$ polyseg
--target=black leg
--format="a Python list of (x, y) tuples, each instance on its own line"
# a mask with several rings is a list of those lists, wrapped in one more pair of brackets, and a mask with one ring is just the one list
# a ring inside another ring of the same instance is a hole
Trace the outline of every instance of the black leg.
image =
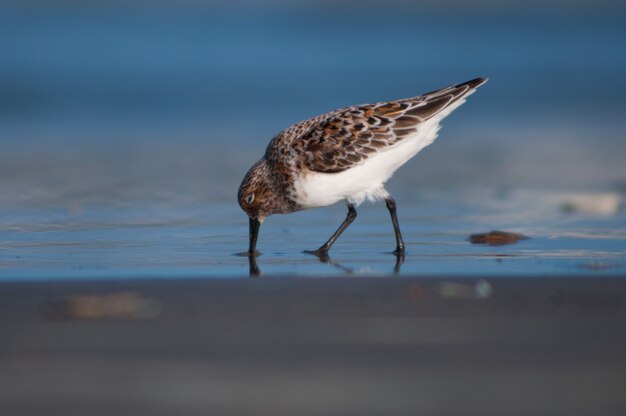
[(357, 216), (356, 210), (353, 204), (348, 203), (348, 213), (346, 218), (340, 226), (327, 242), (318, 249), (314, 251), (304, 251), (307, 253), (314, 254), (321, 258), (323, 257), (327, 257), (327, 253), (337, 239), (343, 232), (354, 220)]
[(397, 245), (394, 254), (399, 255), (404, 255), (405, 249), (404, 244), (400, 230), (398, 221), (397, 217), (396, 206), (395, 200), (390, 197), (385, 199), (386, 205), (390, 213), (392, 222), (394, 229), (396, 241)]

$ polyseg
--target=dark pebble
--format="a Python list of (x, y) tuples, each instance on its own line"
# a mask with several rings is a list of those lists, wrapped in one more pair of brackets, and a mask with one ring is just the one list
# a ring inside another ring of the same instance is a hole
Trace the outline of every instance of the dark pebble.
[(521, 240), (530, 238), (521, 234), (502, 231), (492, 231), (488, 233), (473, 234), (469, 237), (469, 241), (473, 244), (485, 244), (495, 246), (502, 245), (513, 244)]

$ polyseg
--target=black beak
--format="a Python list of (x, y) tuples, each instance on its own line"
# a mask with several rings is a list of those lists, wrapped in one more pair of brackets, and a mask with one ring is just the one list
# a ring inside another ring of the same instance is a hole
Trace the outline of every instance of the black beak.
[(256, 246), (258, 235), (259, 230), (261, 223), (258, 219), (250, 218), (249, 221), (249, 230), (250, 236), (248, 253), (252, 256), (256, 256), (258, 254), (256, 250)]

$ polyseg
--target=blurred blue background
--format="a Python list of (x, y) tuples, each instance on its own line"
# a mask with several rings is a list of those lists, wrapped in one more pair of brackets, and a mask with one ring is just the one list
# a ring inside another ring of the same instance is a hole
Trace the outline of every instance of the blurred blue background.
[[(220, 218), (213, 210), (227, 209), (240, 233), (232, 238), (235, 245), (245, 240), (245, 218), (235, 203), (236, 188), (249, 166), (261, 156), (270, 138), (294, 122), (343, 106), (408, 97), (482, 75), (491, 79), (444, 123), (439, 139), (404, 167), (389, 184), (389, 191), (408, 200), (431, 188), (452, 193), (484, 186), (504, 192), (516, 190), (625, 192), (626, 186), (626, 5), (617, 1), (549, 1), (545, 2), (477, 1), (408, 2), (391, 0), (386, 2), (274, 1), (266, 2), (134, 1), (56, 2), (10, 1), (0, 4), (0, 215), (6, 230), (23, 230), (29, 224), (56, 219), (65, 225), (93, 214), (99, 222), (122, 218), (158, 219), (144, 208), (164, 207), (180, 216)], [(24, 234), (4, 236), (6, 241), (20, 240)], [(113, 211), (95, 214), (103, 206)], [(24, 214), (23, 223), (10, 228)]]
[[(217, 187), (204, 177), (214, 171), (202, 164), (232, 165), (232, 175), (241, 176), (273, 135), (291, 123), (341, 106), (410, 96), (479, 76), (488, 76), (491, 81), (445, 124), (441, 139), (419, 161), (433, 171), (431, 180), (522, 183), (527, 180), (537, 184), (609, 186), (626, 179), (624, 145), (626, 98), (626, 32), (624, 6), (618, 2), (538, 2), (518, 5), (513, 2), (364, 2), (155, 2), (121, 2), (57, 3), (4, 3), (0, 12), (0, 134), (4, 158), (26, 160), (31, 170), (50, 165), (53, 175), (57, 156), (64, 166), (105, 159), (133, 171), (163, 155), (162, 163), (186, 170), (183, 178)], [(4, 176), (19, 173), (6, 170), (12, 161), (3, 160)]]

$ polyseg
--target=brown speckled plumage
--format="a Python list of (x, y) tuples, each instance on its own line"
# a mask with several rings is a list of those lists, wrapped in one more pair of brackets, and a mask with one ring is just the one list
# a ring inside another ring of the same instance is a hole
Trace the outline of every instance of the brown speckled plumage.
[[(243, 209), (249, 214), (265, 217), (274, 213), (288, 213), (300, 209), (296, 202), (294, 184), (295, 174), (304, 175), (309, 171), (324, 173), (337, 173), (350, 168), (396, 143), (416, 131), (419, 124), (427, 120), (463, 96), (472, 88), (476, 88), (484, 80), (475, 80), (415, 97), (393, 101), (347, 107), (329, 112), (297, 123), (285, 129), (272, 139), (267, 148), (264, 157), (251, 168), (241, 184), (238, 197)], [(260, 193), (256, 191), (255, 204), (246, 204), (242, 199), (247, 190), (259, 186)], [(260, 200), (268, 205), (261, 207)]]
[(299, 204), (295, 183), (299, 177), (305, 177), (310, 174), (335, 174), (346, 171), (363, 163), (375, 155), (383, 152), (416, 133), (420, 125), (469, 94), (487, 80), (480, 78), (415, 97), (393, 101), (347, 107), (326, 113), (300, 122), (288, 127), (271, 140), (262, 159), (248, 171), (239, 189), (238, 197), (240, 205), (249, 217), (261, 220), (272, 214), (293, 212), (304, 207)]

